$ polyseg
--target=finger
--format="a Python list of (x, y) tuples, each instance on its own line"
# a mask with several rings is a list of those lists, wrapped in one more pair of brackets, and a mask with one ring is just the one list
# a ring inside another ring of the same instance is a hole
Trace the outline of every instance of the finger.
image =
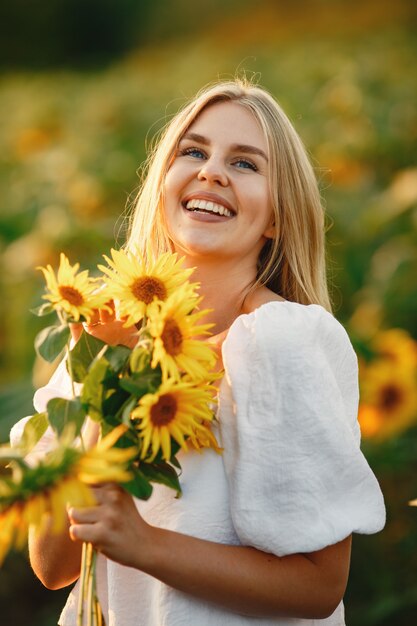
[(116, 483), (103, 483), (101, 484), (93, 485), (89, 485), (90, 488), (98, 505), (102, 505), (108, 503), (112, 504), (120, 502), (126, 492)]
[(90, 320), (88, 324), (87, 323), (87, 327), (97, 324), (100, 322), (100, 313), (98, 309), (94, 309), (90, 318)]
[(73, 342), (76, 343), (78, 340), (82, 332), (83, 328), (82, 324), (80, 323), (71, 323), (69, 326)]
[(122, 501), (127, 495), (124, 489), (115, 483), (106, 483), (106, 484), (94, 486), (92, 488), (95, 497), (98, 503), (101, 504), (120, 505)]
[(107, 323), (114, 320), (115, 318), (115, 305), (113, 300), (109, 300), (111, 301), (106, 302), (106, 305), (110, 307), (111, 311), (109, 311), (106, 309), (100, 309), (100, 321), (103, 323)]
[(117, 483), (113, 482), (106, 482), (104, 483), (99, 483), (90, 485), (90, 487), (97, 498), (104, 497), (106, 493), (114, 491), (124, 491)]
[(83, 524), (85, 523), (89, 524), (94, 523), (99, 519), (98, 507), (87, 507), (81, 508), (69, 507), (68, 512), (68, 516), (71, 523), (79, 523)]
[(97, 550), (99, 546), (99, 529), (97, 524), (72, 524), (69, 528), (69, 535), (73, 541), (80, 541), (85, 542), (92, 543)]

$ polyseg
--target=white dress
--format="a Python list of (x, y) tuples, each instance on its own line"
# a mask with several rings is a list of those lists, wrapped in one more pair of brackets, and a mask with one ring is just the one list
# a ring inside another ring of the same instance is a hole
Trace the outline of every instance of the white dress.
[[(357, 359), (344, 329), (333, 316), (317, 305), (308, 306), (287, 302), (269, 302), (248, 315), (240, 315), (232, 325), (223, 346), (225, 373), (219, 392), (219, 428), (217, 434), (225, 451), (220, 456), (212, 451), (181, 453), (183, 496), (176, 500), (173, 491), (155, 484), (153, 496), (146, 502), (137, 501), (138, 508), (149, 523), (196, 537), (227, 544), (252, 546), (278, 556), (315, 551), (340, 541), (353, 532), (373, 533), (382, 529), (385, 522), (384, 502), (378, 483), (359, 448)], [(178, 591), (139, 571), (122, 566), (99, 555), (98, 564), (98, 592), (107, 626), (233, 626), (237, 625), (340, 626), (345, 625), (343, 602), (329, 618), (321, 620), (249, 617), (221, 608)], [(42, 410), (45, 402), (61, 388), (61, 395), (69, 393), (68, 381), (63, 385), (59, 372), (50, 384), (36, 393), (37, 410)], [(61, 626), (75, 626), (78, 585), (74, 586), (60, 619)], [(40, 453), (49, 445), (47, 436), (38, 449)], [(21, 433), (20, 422), (14, 433), (14, 439)]]

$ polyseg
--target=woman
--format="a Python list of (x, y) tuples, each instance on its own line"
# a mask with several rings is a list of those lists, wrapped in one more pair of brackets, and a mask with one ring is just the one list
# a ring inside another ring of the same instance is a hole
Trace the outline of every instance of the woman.
[[(200, 282), (205, 307), (209, 309), (226, 370), (219, 391), (219, 434), (224, 455), (188, 453), (181, 458), (183, 497), (175, 500), (171, 492), (158, 484), (149, 502), (136, 502), (118, 486), (110, 484), (96, 489), (98, 504), (95, 508), (69, 510), (69, 534), (31, 539), (31, 562), (36, 574), (50, 589), (65, 586), (78, 578), (81, 541), (90, 541), (99, 551), (98, 590), (107, 626), (128, 626), (258, 624), (344, 624), (342, 597), (347, 583), (352, 532), (373, 533), (384, 527), (384, 504), (378, 484), (360, 451), (357, 412), (357, 362), (346, 333), (331, 314), (325, 279), (323, 213), (314, 173), (295, 130), (273, 98), (263, 89), (238, 81), (216, 84), (202, 92), (171, 121), (153, 155), (133, 216), (127, 246), (154, 255), (171, 249), (185, 257), (185, 266), (196, 267), (194, 278)], [(110, 341), (130, 343), (130, 334), (117, 320), (90, 327), (89, 331)], [(72, 593), (59, 622), (65, 626), (75, 624), (76, 589)], [(51, 392), (46, 388), (37, 394), (39, 408)]]

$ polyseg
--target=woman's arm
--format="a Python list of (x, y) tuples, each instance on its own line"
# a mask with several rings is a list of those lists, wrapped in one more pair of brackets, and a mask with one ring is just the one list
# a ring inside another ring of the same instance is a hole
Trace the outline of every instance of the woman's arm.
[(301, 618), (322, 619), (330, 615), (342, 599), (347, 582), (350, 557), (350, 536), (337, 544), (309, 554), (297, 554), (281, 557), (265, 553), (250, 547), (219, 544), (151, 526), (145, 522), (138, 512), (131, 497), (116, 485), (105, 485), (95, 490), (99, 506), (86, 509), (71, 509), (69, 513), (71, 522), (70, 533), (72, 538), (91, 542), (108, 557), (124, 565), (138, 569), (177, 589), (197, 597), (217, 604), (239, 613), (254, 616), (288, 616)]
[[(29, 534), (29, 556), (32, 567), (36, 575), (48, 589), (58, 589), (74, 582), (79, 577), (82, 543), (71, 541), (69, 534), (69, 521), (67, 520), (65, 529), (59, 534), (51, 533), (52, 520), (49, 520), (47, 528), (40, 533), (36, 533), (32, 530)], [(97, 423), (87, 418), (86, 426), (83, 430), (83, 442), (86, 449), (90, 449), (97, 441), (99, 433), (99, 428)]]
[(82, 543), (78, 541), (71, 541), (68, 530), (69, 528), (69, 522), (65, 530), (59, 534), (51, 533), (48, 528), (43, 534), (35, 534), (31, 529), (29, 533), (29, 552), (30, 562), (35, 574), (46, 588), (53, 590), (59, 589), (72, 583), (78, 578), (80, 570)]

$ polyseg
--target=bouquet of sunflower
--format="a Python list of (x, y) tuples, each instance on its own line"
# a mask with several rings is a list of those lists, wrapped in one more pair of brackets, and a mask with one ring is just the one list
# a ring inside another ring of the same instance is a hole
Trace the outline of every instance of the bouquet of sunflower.
[[(192, 270), (184, 269), (176, 254), (165, 253), (153, 264), (145, 262), (136, 251), (111, 250), (111, 257), (104, 256), (108, 265), (99, 265), (100, 276), (91, 277), (88, 271), (79, 271), (79, 264), (72, 265), (63, 253), (57, 274), (50, 265), (41, 269), (46, 281), (45, 302), (33, 312), (41, 316), (56, 313), (57, 323), (43, 329), (35, 339), (35, 348), (40, 356), (51, 362), (65, 351), (65, 362), (72, 389), (71, 398), (50, 398), (45, 412), (32, 415), (26, 423), (18, 448), (2, 447), (0, 458), (9, 462), (10, 474), (0, 481), (0, 565), (10, 548), (25, 546), (29, 529), (61, 533), (65, 524), (67, 506), (91, 506), (95, 501), (90, 485), (111, 481), (119, 482), (133, 495), (141, 499), (150, 498), (153, 483), (161, 483), (181, 493), (178, 472), (181, 468), (177, 456), (180, 449), (211, 447), (221, 452), (212, 430), (215, 389), (212, 383), (219, 376), (214, 370), (217, 355), (203, 338), (209, 334), (210, 324), (200, 323), (207, 311), (199, 309), (198, 285), (189, 281)], [(101, 615), (94, 589), (94, 552), (91, 546), (84, 546), (81, 573), (81, 588), (78, 623), (101, 624)], [(114, 317), (123, 328), (130, 329), (130, 346), (108, 343), (91, 334), (101, 315)], [(54, 432), (56, 444), (35, 466), (26, 459), (49, 427)], [(100, 435), (94, 447), (86, 449), (83, 436), (87, 426), (95, 422)], [(71, 341), (71, 327), (77, 323), (78, 341)]]

